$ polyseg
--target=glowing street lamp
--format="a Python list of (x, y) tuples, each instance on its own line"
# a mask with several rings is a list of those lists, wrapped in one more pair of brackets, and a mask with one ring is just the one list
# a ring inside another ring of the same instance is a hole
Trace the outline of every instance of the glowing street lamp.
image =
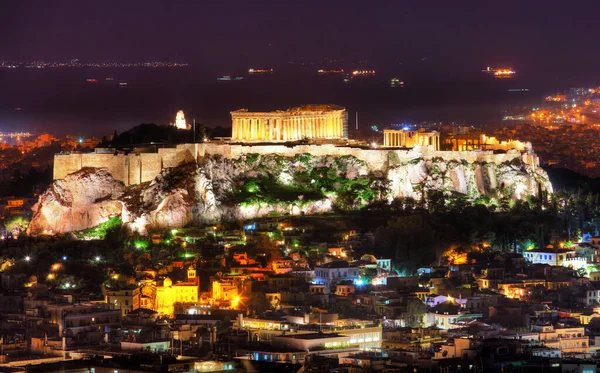
[(27, 262), (31, 261), (31, 257), (29, 256), (27, 256), (24, 258), (26, 262)]

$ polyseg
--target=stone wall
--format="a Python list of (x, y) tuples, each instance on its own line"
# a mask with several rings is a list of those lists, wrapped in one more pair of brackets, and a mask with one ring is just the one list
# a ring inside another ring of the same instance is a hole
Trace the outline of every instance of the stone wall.
[(517, 150), (511, 150), (497, 155), (490, 151), (435, 151), (432, 146), (422, 147), (418, 146), (410, 150), (384, 149), (367, 149), (349, 146), (336, 146), (332, 144), (291, 146), (270, 144), (266, 145), (236, 145), (213, 143), (203, 143), (201, 144), (181, 144), (174, 148), (162, 148), (155, 152), (105, 153), (101, 149), (94, 153), (86, 153), (56, 154), (54, 161), (54, 180), (62, 179), (66, 176), (83, 168), (89, 167), (106, 168), (118, 180), (127, 185), (133, 185), (153, 180), (163, 169), (194, 161), (201, 161), (207, 154), (220, 155), (226, 158), (235, 159), (249, 153), (266, 154), (276, 154), (288, 157), (306, 153), (316, 156), (353, 156), (365, 162), (370, 170), (386, 171), (389, 167), (409, 162), (416, 159), (432, 160), (437, 158), (446, 161), (465, 161), (470, 164), (477, 162), (482, 162), (498, 164), (517, 159), (530, 166), (534, 170), (539, 167), (539, 158), (531, 153), (523, 153)]

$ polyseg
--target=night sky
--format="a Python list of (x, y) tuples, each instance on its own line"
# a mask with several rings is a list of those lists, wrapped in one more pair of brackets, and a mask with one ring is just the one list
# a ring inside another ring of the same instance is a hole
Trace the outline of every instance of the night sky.
[[(136, 70), (52, 69), (41, 71), (34, 69), (0, 69), (0, 131), (20, 130), (72, 132), (79, 135), (112, 133), (113, 129), (124, 130), (142, 122), (169, 123), (178, 109), (210, 126), (229, 125), (229, 111), (243, 108), (268, 110), (312, 103), (332, 103), (344, 106), (351, 112), (359, 111), (367, 124), (381, 127), (398, 122), (447, 121), (476, 124), (498, 119), (506, 106), (521, 105), (573, 86), (600, 85), (600, 51), (598, 47), (600, 2), (596, 0), (570, 2), (554, 0), (482, 1), (395, 0), (391, 1), (326, 0), (314, 1), (207, 1), (147, 0), (61, 1), (0, 0), (0, 60), (27, 61), (135, 62), (156, 61), (188, 62), (190, 67), (179, 71)], [(372, 83), (344, 85), (341, 79), (314, 81), (318, 68), (377, 69), (377, 80)], [(221, 75), (245, 75), (248, 68), (275, 68), (273, 78), (246, 79), (244, 84), (221, 85), (214, 80)], [(479, 71), (487, 66), (514, 68), (518, 78), (507, 82), (476, 81), (487, 78)], [(109, 76), (129, 84), (124, 91), (107, 84), (87, 85), (86, 78), (104, 79)], [(404, 91), (389, 90), (389, 78), (398, 77), (407, 82)], [(505, 93), (510, 88), (529, 88), (528, 97)]]
[(594, 71), (600, 68), (597, 41), (600, 30), (599, 1), (446, 1), (360, 1), (356, 0), (338, 1), (202, 1), (151, 0), (87, 1), (7, 1), (2, 2), (0, 14), (0, 59), (17, 60), (67, 60), (74, 58), (105, 61), (172, 60), (188, 61), (208, 70), (257, 64), (279, 65), (291, 60), (319, 61), (326, 57), (353, 60), (367, 59), (380, 68), (389, 68), (400, 62), (405, 64), (426, 57), (439, 66), (455, 69), (480, 67), (487, 64), (508, 64), (532, 72)]

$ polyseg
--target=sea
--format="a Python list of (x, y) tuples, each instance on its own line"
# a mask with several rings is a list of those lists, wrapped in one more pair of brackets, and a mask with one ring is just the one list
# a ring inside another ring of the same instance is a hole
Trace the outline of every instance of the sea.
[[(459, 125), (501, 125), (505, 112), (516, 107), (541, 105), (546, 95), (566, 90), (572, 86), (594, 86), (600, 82), (587, 79), (554, 79), (550, 77), (534, 80), (518, 72), (513, 79), (495, 79), (477, 70), (468, 76), (455, 77), (451, 74), (430, 72), (424, 74), (399, 76), (404, 83), (403, 87), (390, 88), (391, 74), (378, 74), (345, 82), (342, 75), (320, 75), (315, 71), (277, 72), (270, 74), (232, 74), (232, 81), (217, 81), (218, 76), (190, 66), (180, 68), (124, 68), (118, 69), (82, 68), (30, 69), (24, 68), (0, 70), (0, 132), (22, 131), (45, 132), (78, 136), (107, 135), (125, 130), (141, 123), (167, 124), (173, 121), (177, 110), (183, 110), (190, 124), (193, 120), (209, 127), (230, 126), (230, 112), (237, 109), (262, 110), (285, 109), (306, 104), (333, 104), (345, 107), (348, 111), (351, 130), (368, 131), (374, 126), (380, 129), (394, 125), (417, 125), (423, 122), (440, 122)], [(242, 76), (243, 80), (235, 80), (235, 76)]]

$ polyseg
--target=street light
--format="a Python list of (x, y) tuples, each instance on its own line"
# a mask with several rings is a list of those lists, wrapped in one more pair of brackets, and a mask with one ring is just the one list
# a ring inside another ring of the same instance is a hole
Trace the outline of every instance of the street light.
[(32, 259), (31, 258), (30, 256), (27, 256), (23, 259), (26, 259), (24, 260), (28, 262)]

